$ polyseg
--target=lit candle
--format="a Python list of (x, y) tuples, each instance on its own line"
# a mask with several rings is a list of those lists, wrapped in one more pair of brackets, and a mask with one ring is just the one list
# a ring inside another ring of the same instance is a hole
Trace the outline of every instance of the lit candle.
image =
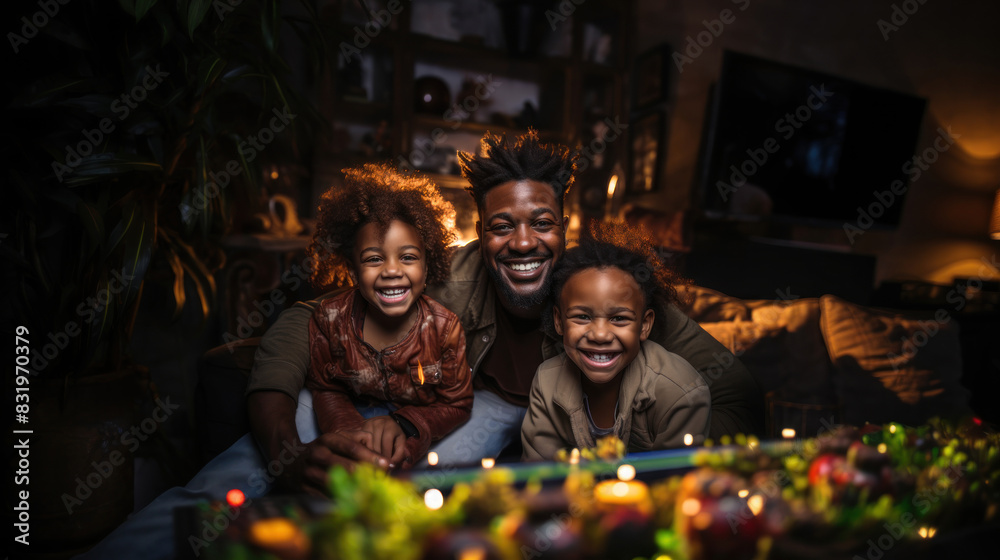
[(795, 430), (791, 428), (784, 428), (781, 433), (782, 437), (786, 439), (790, 439), (795, 438), (796, 434)]
[(437, 465), (439, 461), (439, 457), (437, 453), (432, 451), (428, 453), (427, 459), (428, 465), (433, 466)]
[(580, 452), (578, 448), (573, 448), (570, 453), (569, 460), (569, 464), (574, 465), (578, 465), (580, 461)]
[(425, 491), (424, 497), (425, 505), (431, 510), (436, 510), (442, 508), (444, 501), (444, 497), (440, 490), (433, 488)]
[(495, 459), (493, 458), (483, 458), (481, 462), (484, 469), (490, 469), (494, 467), (495, 463)]
[(683, 440), (685, 446), (689, 446), (693, 444), (694, 439), (692, 435), (693, 434), (685, 434)]
[(594, 496), (599, 505), (607, 508), (624, 507), (647, 513), (651, 512), (651, 505), (648, 487), (643, 482), (634, 480), (627, 481), (617, 480), (606, 480), (597, 484), (594, 489)]
[(298, 559), (303, 559), (307, 557), (311, 548), (310, 540), (300, 528), (289, 519), (280, 517), (257, 520), (250, 526), (248, 538), (251, 543), (283, 558)]

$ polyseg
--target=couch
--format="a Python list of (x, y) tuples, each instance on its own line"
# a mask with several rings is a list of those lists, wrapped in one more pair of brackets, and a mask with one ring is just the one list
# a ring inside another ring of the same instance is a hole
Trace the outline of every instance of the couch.
[(814, 298), (797, 298), (791, 293), (773, 300), (741, 300), (703, 287), (689, 286), (681, 290), (684, 311), (739, 358), (755, 377), (767, 397), (768, 436), (776, 436), (785, 427), (798, 430), (800, 436), (812, 436), (827, 423), (865, 424), (892, 421), (917, 425), (935, 416), (956, 417), (971, 413), (968, 390), (961, 384), (962, 358), (956, 321), (942, 311), (915, 316), (858, 305), (831, 295)]

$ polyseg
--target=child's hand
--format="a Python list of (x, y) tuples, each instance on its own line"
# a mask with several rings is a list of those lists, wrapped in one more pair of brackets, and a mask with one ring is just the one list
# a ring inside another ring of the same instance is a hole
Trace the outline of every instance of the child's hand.
[(389, 416), (379, 416), (367, 419), (359, 430), (371, 433), (371, 440), (370, 449), (379, 454), (389, 458), (390, 468), (398, 467), (405, 458), (405, 446), (406, 436), (395, 420)]

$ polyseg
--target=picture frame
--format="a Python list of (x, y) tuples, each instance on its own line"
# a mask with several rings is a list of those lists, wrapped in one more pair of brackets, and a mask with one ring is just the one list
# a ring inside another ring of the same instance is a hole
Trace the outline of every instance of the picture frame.
[(630, 130), (630, 141), (629, 178), (627, 192), (634, 194), (654, 192), (660, 188), (659, 176), (665, 150), (665, 140), (664, 135), (665, 117), (660, 111), (654, 111), (633, 119)]
[(663, 44), (646, 51), (637, 56), (633, 69), (632, 88), (632, 104), (633, 110), (644, 109), (665, 101), (667, 97), (667, 82), (669, 77), (670, 45)]

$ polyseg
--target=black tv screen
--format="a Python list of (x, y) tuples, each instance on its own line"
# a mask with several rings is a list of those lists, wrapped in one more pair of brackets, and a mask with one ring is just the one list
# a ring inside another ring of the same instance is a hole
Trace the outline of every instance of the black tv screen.
[(709, 117), (702, 161), (701, 188), (703, 213), (710, 218), (739, 219), (772, 219), (820, 225), (838, 225), (857, 222), (860, 207), (866, 210), (878, 200), (874, 192), (891, 191), (894, 181), (897, 193), (890, 203), (870, 214), (876, 227), (898, 226), (926, 101), (922, 98), (865, 85), (842, 78), (726, 50)]

